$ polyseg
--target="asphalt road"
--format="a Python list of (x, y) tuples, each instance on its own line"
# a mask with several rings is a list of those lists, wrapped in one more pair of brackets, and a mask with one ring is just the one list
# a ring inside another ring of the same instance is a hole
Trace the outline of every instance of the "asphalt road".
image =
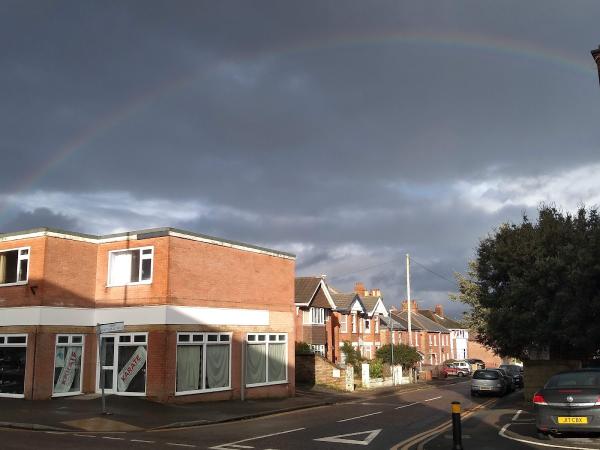
[(357, 445), (374, 449), (392, 448), (414, 436), (442, 425), (450, 419), (450, 402), (459, 400), (466, 411), (491, 400), (488, 398), (470, 398), (468, 381), (429, 389), (405, 392), (376, 397), (370, 396), (354, 402), (287, 413), (250, 420), (182, 429), (136, 433), (70, 433), (36, 432), (0, 429), (0, 448), (5, 449), (107, 449), (137, 449), (190, 448), (230, 450), (249, 449), (273, 450), (278, 449), (344, 449), (353, 448)]

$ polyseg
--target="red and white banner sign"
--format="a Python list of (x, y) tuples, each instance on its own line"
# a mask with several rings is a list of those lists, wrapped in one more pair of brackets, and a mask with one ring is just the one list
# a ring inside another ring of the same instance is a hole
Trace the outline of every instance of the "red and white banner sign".
[(147, 352), (143, 346), (138, 346), (134, 353), (118, 375), (118, 392), (126, 392), (128, 387), (132, 380), (144, 366), (146, 362)]
[(77, 370), (80, 366), (82, 347), (66, 347), (65, 350), (64, 361), (64, 365), (62, 368), (57, 381), (54, 387), (54, 393), (65, 393), (71, 390)]

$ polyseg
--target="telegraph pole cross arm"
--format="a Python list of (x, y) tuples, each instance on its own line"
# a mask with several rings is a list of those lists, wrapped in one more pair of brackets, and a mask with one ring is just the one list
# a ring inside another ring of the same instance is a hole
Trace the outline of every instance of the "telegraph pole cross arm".
[(591, 53), (596, 63), (598, 69), (599, 83), (600, 81), (600, 45), (598, 48), (591, 51)]

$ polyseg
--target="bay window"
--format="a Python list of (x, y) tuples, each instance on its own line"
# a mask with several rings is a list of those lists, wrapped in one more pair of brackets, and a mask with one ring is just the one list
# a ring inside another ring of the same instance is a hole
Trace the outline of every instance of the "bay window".
[(287, 382), (287, 334), (263, 333), (253, 333), (247, 335), (246, 358), (246, 386), (251, 387), (272, 384), (279, 384)]
[(318, 308), (312, 307), (310, 308), (311, 314), (311, 323), (314, 324), (324, 324), (325, 322), (325, 309), (323, 308)]

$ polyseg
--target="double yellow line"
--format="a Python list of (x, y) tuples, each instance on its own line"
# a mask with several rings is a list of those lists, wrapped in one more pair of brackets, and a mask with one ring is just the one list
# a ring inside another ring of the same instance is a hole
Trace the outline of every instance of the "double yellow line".
[[(452, 419), (444, 422), (440, 425), (434, 428), (413, 436), (393, 446), (390, 450), (409, 450), (414, 445), (424, 441), (445, 431), (452, 426)], [(461, 415), (461, 422), (466, 420), (477, 411), (484, 408), (498, 400), (496, 399), (491, 399), (466, 411)]]

